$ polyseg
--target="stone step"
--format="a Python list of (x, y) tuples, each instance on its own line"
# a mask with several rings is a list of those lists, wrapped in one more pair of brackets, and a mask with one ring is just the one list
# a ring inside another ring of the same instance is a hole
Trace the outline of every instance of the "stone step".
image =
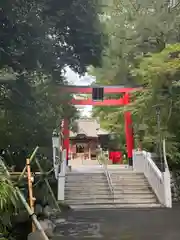
[(113, 186), (115, 191), (116, 189), (117, 191), (122, 190), (129, 190), (127, 191), (132, 190), (149, 190), (152, 188), (148, 185), (150, 184), (143, 184), (139, 185), (135, 184), (136, 185), (119, 185)]
[[(144, 174), (142, 173), (135, 172), (131, 170), (108, 170), (108, 172), (112, 175), (116, 175), (129, 176), (127, 175), (131, 176), (129, 175), (134, 176), (144, 176)], [(95, 172), (80, 172), (76, 171), (78, 172), (75, 171), (67, 172), (66, 176), (99, 176), (99, 175), (103, 176), (104, 175), (104, 171), (103, 169), (99, 169), (103, 171), (99, 172), (101, 171)]]
[(88, 210), (95, 209), (105, 209), (110, 208), (108, 209), (115, 208), (116, 208), (116, 204), (111, 204), (107, 203), (109, 204), (92, 204), (86, 205), (88, 204), (84, 205), (78, 204), (73, 205), (75, 204), (70, 205), (73, 210), (85, 210), (90, 209)]
[[(66, 177), (65, 182), (68, 183), (80, 183), (85, 184), (98, 183), (96, 184), (101, 183), (107, 183), (107, 178), (101, 179), (76, 179), (78, 178), (71, 179), (67, 179)], [(112, 179), (112, 184), (116, 184), (121, 183), (119, 184), (123, 183), (124, 184), (133, 182), (134, 183), (147, 183), (149, 182), (145, 179), (138, 179), (126, 178), (122, 178), (120, 179)]]
[(126, 176), (141, 177), (145, 177), (143, 173), (137, 173), (132, 171), (130, 172), (124, 172), (112, 171), (108, 171), (111, 176), (124, 176), (122, 177)]
[[(89, 175), (76, 175), (78, 176), (74, 175), (68, 176), (66, 174), (66, 178), (69, 179), (107, 179), (106, 175), (104, 174), (102, 175), (97, 175), (93, 176)], [(143, 175), (136, 175), (130, 174), (126, 175), (116, 174), (109, 174), (112, 179), (122, 179), (120, 178), (127, 179), (145, 179), (147, 178)]]
[[(103, 186), (107, 185), (107, 180), (103, 181), (96, 181), (98, 182), (92, 181), (76, 181), (76, 178), (74, 181), (70, 181), (66, 180), (65, 182), (66, 186), (77, 186), (75, 185), (82, 186), (88, 186), (86, 187), (93, 186)], [(143, 186), (147, 186), (149, 185), (147, 180), (134, 181), (130, 180), (131, 181), (125, 180), (120, 181), (114, 182), (112, 181), (113, 186), (126, 186), (130, 185), (134, 186), (135, 185), (140, 186), (145, 185)]]
[(147, 179), (143, 177), (131, 177), (133, 176), (126, 177), (122, 177), (118, 176), (116, 177), (111, 177), (112, 181), (123, 181), (121, 180), (128, 181), (147, 181)]
[(83, 166), (85, 167), (81, 167), (73, 168), (72, 167), (71, 172), (68, 172), (68, 175), (76, 175), (81, 174), (79, 175), (88, 174), (93, 174), (91, 175), (100, 174), (104, 174), (104, 169), (103, 171), (102, 167), (97, 166), (94, 168), (95, 167)]
[[(99, 195), (110, 194), (110, 193), (109, 189), (99, 189), (98, 192), (98, 194), (96, 190), (91, 189), (81, 190), (83, 189), (73, 190), (75, 189), (71, 190), (66, 190), (65, 188), (65, 195), (71, 194), (78, 195), (84, 195), (91, 194), (89, 195), (93, 194), (95, 195), (97, 194)], [(146, 189), (144, 190), (133, 190), (135, 189), (129, 190), (123, 190), (125, 189), (117, 190), (115, 188), (114, 193), (115, 195), (119, 195), (122, 194), (126, 195), (130, 195), (137, 194), (135, 195), (146, 194), (153, 194), (152, 191)]]
[(67, 172), (67, 175), (70, 176), (93, 176), (104, 175), (104, 171), (100, 172), (82, 172), (70, 171), (72, 172)]
[(152, 191), (146, 188), (144, 190), (134, 189), (121, 189), (117, 190), (119, 189), (114, 189), (114, 194), (121, 194), (119, 193), (126, 194), (133, 194), (131, 195), (136, 194), (138, 195), (143, 194), (152, 194)]
[(69, 179), (75, 179), (73, 178), (82, 179), (105, 179), (106, 178), (105, 174), (97, 174), (93, 175), (89, 174), (80, 174), (78, 175), (67, 175), (65, 176)]
[[(97, 194), (95, 193), (100, 194), (105, 193), (110, 191), (109, 187), (103, 188), (99, 188), (98, 190), (95, 188), (83, 188), (85, 189), (80, 188), (76, 187), (78, 188), (67, 188), (65, 189), (65, 193), (68, 193), (73, 192), (75, 194), (92, 193)], [(113, 192), (117, 194), (121, 193), (128, 194), (147, 194), (152, 193), (152, 190), (147, 188), (142, 189), (130, 188), (132, 189), (120, 188), (113, 188)]]
[(107, 165), (108, 168), (113, 169), (120, 169), (125, 170), (132, 169), (132, 167), (131, 167), (127, 164), (110, 164), (112, 165)]
[(89, 187), (84, 186), (80, 187), (81, 186), (69, 186), (65, 185), (65, 191), (79, 191), (83, 192), (87, 190), (88, 191), (96, 191), (94, 192), (101, 191), (109, 191), (109, 189), (108, 185), (104, 186), (100, 185), (101, 186), (95, 186), (97, 187), (93, 186), (92, 187), (88, 186)]
[(123, 179), (133, 179), (142, 180), (147, 179), (143, 176), (140, 176), (136, 175), (132, 176), (134, 175), (122, 175), (124, 176), (120, 175), (114, 175), (110, 174), (111, 179), (117, 180), (116, 179), (118, 180)]
[(117, 208), (130, 209), (128, 208), (132, 209), (141, 208), (145, 209), (154, 208), (162, 208), (162, 205), (157, 203), (151, 203), (153, 204), (146, 203), (142, 203), (140, 204), (103, 204), (105, 205), (101, 204), (91, 205), (92, 204), (88, 205), (71, 205), (71, 207), (75, 210), (83, 210), (87, 211), (89, 208), (89, 210), (96, 209), (100, 209), (115, 208), (119, 209)]
[[(104, 186), (101, 185), (97, 186), (91, 186), (85, 187), (87, 186), (67, 186), (66, 184), (65, 189), (65, 191), (83, 192), (90, 192), (109, 191), (109, 187), (108, 185)], [(136, 185), (132, 185), (130, 186), (113, 186), (114, 193), (115, 192), (128, 192), (145, 191), (150, 191), (152, 192), (150, 187), (148, 186), (141, 185), (141, 186)]]
[(90, 182), (74, 182), (76, 181), (72, 182), (67, 182), (69, 181), (65, 182), (66, 187), (67, 186), (71, 186), (74, 187), (72, 186), (76, 187), (74, 186), (85, 187), (90, 187), (93, 188), (91, 187), (102, 186), (107, 186), (108, 182), (107, 184), (107, 181), (99, 182), (92, 182), (94, 183)]
[(117, 194), (119, 195), (115, 194), (114, 195), (114, 199), (156, 199), (153, 193), (149, 194)]
[(66, 192), (68, 191), (65, 192), (65, 196), (69, 196), (71, 195), (84, 197), (82, 196), (98, 196), (96, 195), (101, 196), (109, 196), (111, 194), (109, 190), (106, 191), (91, 192), (87, 191), (81, 192), (74, 191), (70, 191)]
[[(73, 190), (73, 192), (78, 194), (81, 193), (87, 192), (88, 193), (96, 193), (97, 191), (96, 187), (95, 189), (93, 188), (85, 188), (73, 187), (75, 188), (68, 187), (70, 188), (65, 188), (65, 193), (72, 192)], [(109, 188), (107, 185), (106, 187), (102, 187), (98, 189), (98, 193), (105, 192), (109, 192)]]
[[(141, 178), (143, 179), (137, 178), (111, 178), (112, 182), (112, 183), (125, 182), (148, 182), (147, 179)], [(107, 182), (107, 179), (106, 180)]]
[(76, 200), (80, 199), (78, 200), (87, 199), (91, 200), (100, 199), (113, 199), (112, 194), (96, 195), (88, 195), (90, 194), (84, 195), (75, 195), (71, 194), (69, 195), (65, 195), (65, 199), (68, 200)]
[(107, 183), (107, 179), (79, 179), (76, 178), (72, 179), (65, 179), (65, 182), (68, 183), (81, 183), (85, 184), (98, 183), (103, 183), (103, 182)]
[(152, 199), (113, 199), (115, 200), (111, 199), (86, 199), (72, 200), (68, 199), (70, 200), (65, 200), (65, 204), (66, 203), (70, 205), (72, 204), (74, 205), (76, 204), (81, 205), (100, 204), (114, 204), (112, 203), (117, 204), (128, 204), (128, 203), (132, 204), (149, 203), (157, 203), (157, 200), (154, 198), (150, 198)]
[(68, 182), (83, 182), (84, 183), (91, 182), (89, 183), (94, 182), (107, 182), (107, 178), (98, 178), (100, 179), (94, 178), (89, 179), (91, 178), (65, 178), (65, 181)]
[(100, 178), (105, 179), (106, 178), (105, 174), (97, 174), (93, 175), (89, 174), (82, 174), (84, 175), (80, 174), (78, 175), (67, 175), (65, 176), (69, 179), (75, 179), (73, 178), (82, 179), (99, 179)]
[(79, 201), (83, 202), (86, 201), (84, 202), (88, 201), (90, 202), (103, 201), (113, 201), (113, 199), (114, 199), (112, 195), (93, 195), (81, 196), (75, 195), (77, 196), (73, 195), (69, 196), (70, 195), (65, 195), (65, 200), (69, 201), (73, 201), (75, 202)]
[(80, 183), (78, 184), (67, 184), (66, 182), (65, 186), (65, 190), (71, 190), (71, 189), (75, 190), (73, 189), (78, 190), (84, 190), (82, 191), (87, 190), (91, 190), (95, 189), (93, 190), (97, 191), (97, 189), (102, 189), (106, 190), (110, 188), (109, 187), (108, 183), (104, 184), (100, 184), (88, 185), (81, 185)]
[(142, 172), (138, 172), (131, 170), (126, 169), (124, 170), (119, 170), (121, 169), (117, 170), (119, 169), (115, 170), (116, 169), (112, 170), (114, 169), (108, 169), (108, 172), (114, 174), (122, 174), (126, 175), (124, 174), (138, 175), (144, 175), (144, 173)]
[(144, 185), (145, 186), (149, 185), (148, 181), (118, 181), (116, 182), (112, 182), (112, 185), (115, 186), (126, 186), (130, 185), (134, 186), (135, 185), (139, 186)]
[(124, 199), (122, 200), (127, 199), (150, 199), (155, 198), (153, 194), (149, 194), (135, 195), (137, 194), (132, 195), (128, 194), (130, 195), (123, 194), (119, 195), (114, 195), (114, 198), (113, 196), (109, 194), (99, 195), (88, 195), (90, 194), (79, 195), (67, 194), (66, 196), (65, 194), (65, 199), (70, 200), (84, 200), (88, 199), (88, 200), (105, 199), (111, 199), (109, 200), (116, 199)]
[(65, 181), (65, 185), (67, 186), (71, 186), (69, 185), (74, 186), (92, 186), (103, 185), (107, 185), (108, 183), (107, 179), (106, 181), (97, 181), (99, 182), (93, 181), (89, 182), (77, 181)]
[[(86, 171), (83, 172), (79, 171), (69, 171), (68, 170), (67, 175), (101, 175), (99, 174), (103, 175), (104, 174), (104, 170), (102, 167), (97, 169), (102, 171), (101, 172), (99, 171), (93, 171), (95, 172), (88, 171), (90, 172)], [(108, 169), (108, 172), (114, 174), (125, 174), (138, 175), (142, 175), (142, 176), (145, 174), (131, 170), (125, 169)], [(82, 169), (88, 170), (88, 168), (87, 167), (83, 168), (85, 167), (81, 168), (78, 169), (82, 170), (84, 170)], [(91, 170), (95, 168), (89, 168), (90, 171)]]
[(69, 173), (65, 175), (72, 176), (76, 176), (80, 175), (81, 176), (94, 176), (94, 177), (98, 176), (98, 174), (100, 175), (104, 175), (104, 171), (102, 170), (96, 171), (92, 171), (86, 172), (82, 170), (82, 171), (71, 172), (69, 175)]
[(119, 188), (120, 187), (124, 188), (128, 187), (127, 188), (131, 186), (134, 187), (138, 186), (136, 187), (142, 187), (143, 186), (147, 188), (148, 186), (149, 188), (149, 183), (147, 181), (141, 182), (142, 181), (138, 182), (128, 181), (130, 182), (114, 182), (116, 183), (113, 182), (112, 184), (115, 189), (116, 187)]
[(108, 169), (108, 172), (111, 174), (124, 174), (139, 175), (145, 175), (143, 173), (134, 171), (129, 169)]

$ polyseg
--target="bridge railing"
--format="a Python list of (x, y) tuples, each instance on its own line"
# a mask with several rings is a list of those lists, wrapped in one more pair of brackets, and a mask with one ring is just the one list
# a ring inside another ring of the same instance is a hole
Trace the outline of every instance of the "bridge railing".
[(102, 150), (97, 158), (98, 162), (102, 167), (105, 175), (107, 179), (108, 186), (111, 194), (114, 200), (114, 190), (112, 181), (111, 176), (108, 170), (107, 166), (108, 162), (108, 158), (105, 158), (107, 157), (103, 154)]
[(169, 208), (173, 207), (172, 206), (171, 189), (171, 179), (169, 169), (167, 163), (167, 161), (165, 165), (165, 171), (163, 172), (162, 173), (152, 159), (151, 155), (152, 154), (144, 151), (135, 151), (134, 149), (133, 154), (133, 167), (134, 171), (140, 172), (144, 174), (148, 181), (152, 189), (156, 195), (160, 203), (165, 206)]
[(60, 201), (64, 201), (65, 197), (65, 184), (66, 168), (66, 150), (63, 150), (61, 153), (61, 158), (60, 167), (57, 180), (58, 180), (58, 187), (57, 185), (58, 191), (57, 191), (58, 193), (57, 200)]

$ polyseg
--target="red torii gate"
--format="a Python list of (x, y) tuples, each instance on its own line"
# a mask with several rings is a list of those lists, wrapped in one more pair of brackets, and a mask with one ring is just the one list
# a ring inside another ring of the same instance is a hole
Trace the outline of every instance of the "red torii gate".
[[(60, 87), (62, 90), (69, 93), (84, 94), (92, 94), (94, 88), (103, 88), (104, 94), (116, 94), (121, 93), (124, 95), (119, 99), (104, 99), (99, 101), (95, 101), (92, 99), (72, 99), (71, 102), (74, 105), (79, 105), (106, 106), (117, 106), (128, 105), (130, 102), (130, 93), (134, 91), (136, 91), (140, 89), (140, 87), (135, 87), (113, 86), (79, 86), (68, 85)], [(125, 125), (126, 144), (127, 148), (127, 154), (130, 167), (132, 164), (132, 153), (134, 146), (133, 132), (132, 123), (131, 113), (128, 111), (124, 113)], [(63, 128), (64, 141), (63, 142), (63, 149), (66, 149), (67, 156), (67, 160), (68, 162), (69, 146), (69, 126), (68, 119), (64, 119), (62, 128)]]

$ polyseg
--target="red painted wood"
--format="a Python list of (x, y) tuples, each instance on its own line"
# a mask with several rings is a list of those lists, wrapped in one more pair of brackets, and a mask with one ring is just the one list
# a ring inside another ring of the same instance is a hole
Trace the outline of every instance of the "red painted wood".
[[(61, 87), (60, 89), (66, 92), (72, 93), (87, 94), (91, 94), (92, 92), (92, 87), (88, 87), (82, 86), (84, 87), (80, 87), (64, 86), (66, 87)], [(139, 90), (139, 88), (132, 88), (116, 87), (104, 87), (104, 93), (106, 94), (110, 93), (108, 94), (115, 93), (123, 93), (135, 91)]]
[(63, 127), (63, 137), (64, 135), (63, 144), (63, 149), (66, 149), (66, 159), (68, 162), (69, 150), (70, 145), (69, 136), (69, 123), (67, 119), (64, 119), (62, 129)]
[(71, 102), (74, 105), (85, 105), (100, 106), (117, 106), (124, 105), (124, 99), (122, 98), (118, 99), (105, 99), (102, 101), (94, 101), (91, 99), (86, 99), (80, 100), (76, 99), (72, 99)]
[[(132, 158), (133, 148), (134, 148), (133, 143), (134, 143), (133, 138), (132, 122), (131, 113), (128, 111), (124, 113), (125, 123), (125, 130), (126, 140), (127, 150), (128, 158)], [(129, 95), (127, 92), (124, 97), (124, 101), (126, 105), (127, 104), (130, 102)]]

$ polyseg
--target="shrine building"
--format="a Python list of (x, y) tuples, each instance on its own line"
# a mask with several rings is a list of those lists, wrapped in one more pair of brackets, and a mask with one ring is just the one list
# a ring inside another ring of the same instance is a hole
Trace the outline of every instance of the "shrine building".
[(104, 139), (107, 139), (109, 135), (108, 131), (105, 130), (100, 127), (100, 125), (97, 120), (92, 118), (87, 118), (89, 119), (80, 119), (76, 121), (76, 125), (77, 127), (76, 132), (70, 131), (70, 158), (73, 159), (80, 157), (82, 157), (85, 159), (96, 159), (97, 150), (98, 146), (102, 147), (103, 143), (105, 142)]

